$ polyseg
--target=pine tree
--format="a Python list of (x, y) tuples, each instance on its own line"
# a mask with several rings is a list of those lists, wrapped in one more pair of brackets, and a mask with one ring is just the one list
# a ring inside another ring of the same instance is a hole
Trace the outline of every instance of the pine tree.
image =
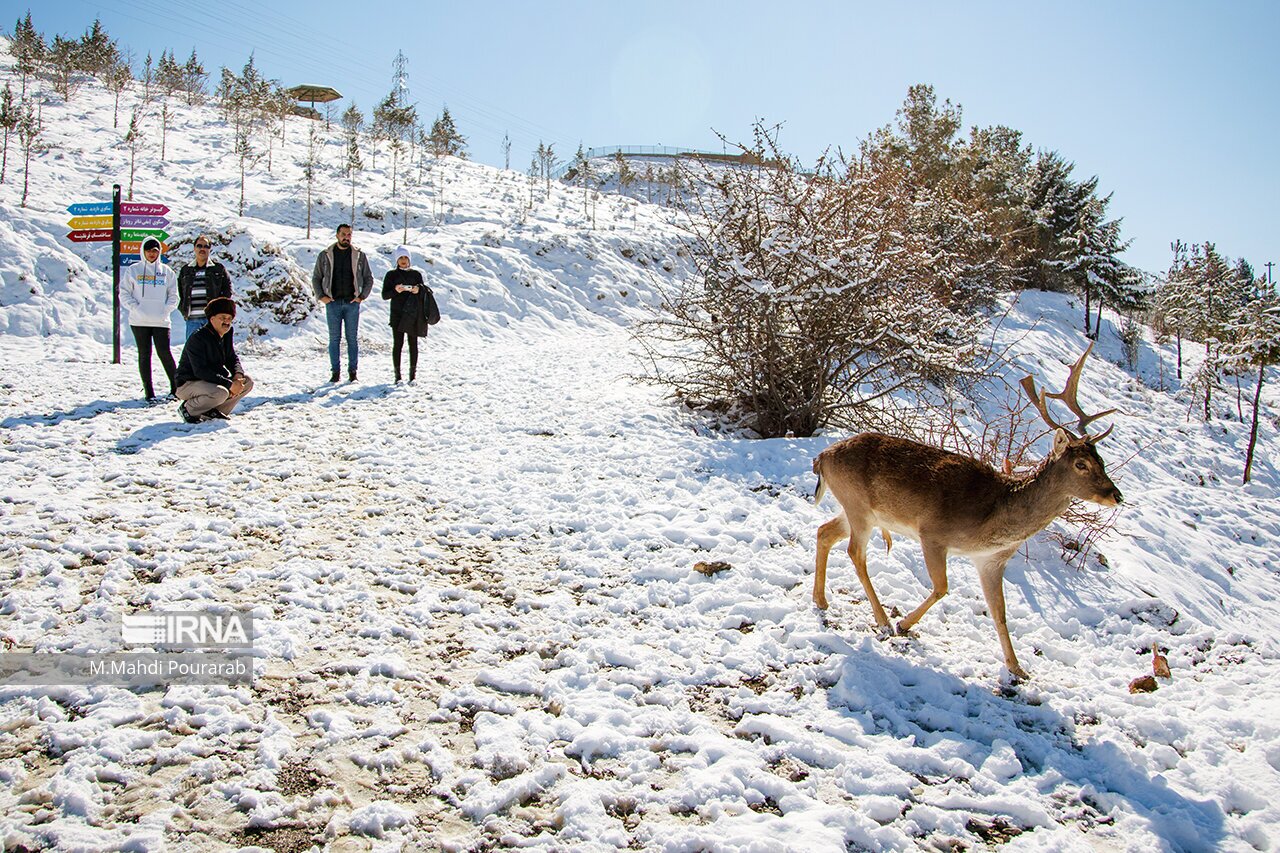
[(30, 10), (24, 18), (17, 21), (12, 39), (11, 51), (16, 61), (16, 69), (21, 76), (21, 98), (27, 95), (27, 81), (29, 76), (34, 75), (45, 59), (47, 50), (43, 36), (33, 26)]
[(535, 155), (538, 161), (541, 175), (545, 183), (545, 188), (546, 196), (549, 197), (550, 191), (550, 187), (551, 175), (557, 163), (557, 157), (554, 151), (554, 144), (550, 144), (544, 145), (540, 139), (538, 148)]
[(344, 162), (345, 173), (350, 180), (351, 186), (351, 209), (350, 222), (355, 223), (355, 209), (357, 184), (360, 173), (364, 166), (359, 143), (360, 133), (364, 125), (364, 117), (355, 102), (343, 113), (342, 120), (346, 142), (346, 150)]
[(148, 52), (144, 61), (144, 69), (142, 79), (144, 86), (143, 103), (149, 103), (151, 98), (151, 88), (155, 81), (154, 61), (150, 52)]
[(1224, 351), (1224, 361), (1231, 366), (1257, 369), (1257, 378), (1252, 404), (1252, 421), (1243, 474), (1243, 484), (1250, 482), (1258, 432), (1262, 390), (1267, 368), (1280, 364), (1280, 300), (1272, 290), (1266, 288), (1257, 297), (1250, 300), (1237, 312), (1232, 325), (1232, 342)]
[(236, 128), (235, 135), (234, 152), (238, 161), (240, 177), (240, 189), (238, 215), (244, 216), (246, 175), (249, 168), (256, 159), (257, 155), (252, 143), (252, 128), (247, 122)]
[(194, 106), (204, 102), (205, 86), (209, 75), (198, 58), (194, 47), (186, 63), (182, 66), (181, 73), (182, 89), (185, 93), (188, 106)]
[(52, 77), (54, 90), (65, 100), (69, 103), (80, 83), (79, 77), (81, 44), (78, 40), (65, 38), (60, 35), (55, 35), (48, 51), (46, 64)]
[[(1078, 214), (1075, 228), (1067, 235), (1061, 252), (1058, 268), (1084, 297), (1084, 331), (1086, 336), (1096, 339), (1100, 333), (1101, 313), (1104, 301), (1120, 310), (1140, 307), (1144, 296), (1139, 286), (1144, 280), (1142, 274), (1116, 257), (1131, 244), (1120, 239), (1120, 221), (1106, 221), (1105, 212), (1111, 196), (1102, 198), (1093, 197), (1087, 200)], [(1089, 327), (1092, 301), (1097, 301), (1097, 322), (1094, 328)]]
[(160, 159), (163, 163), (166, 158), (167, 130), (173, 114), (170, 110), (167, 98), (161, 98), (161, 117), (161, 146)]
[(1026, 267), (1018, 276), (1028, 286), (1048, 291), (1068, 292), (1077, 285), (1064, 268), (1070, 265), (1073, 235), (1077, 230), (1084, 210), (1096, 193), (1097, 177), (1078, 183), (1070, 177), (1075, 165), (1064, 160), (1055, 152), (1040, 152), (1031, 167), (1026, 190), (1026, 239), (1028, 250)]
[(155, 84), (163, 96), (167, 97), (182, 91), (184, 83), (182, 67), (177, 63), (172, 51), (166, 50), (162, 53), (157, 65), (155, 75)]
[(312, 122), (309, 128), (306, 156), (300, 163), (306, 188), (307, 224), (306, 238), (310, 240), (312, 221), (312, 203), (313, 189), (318, 173), (320, 163), (319, 156), (320, 146), (316, 124)]
[(466, 139), (458, 131), (446, 105), (441, 114), (433, 123), (430, 131), (429, 138), (433, 152), (437, 157), (446, 156), (455, 156), (466, 159)]
[(16, 129), (19, 118), (19, 112), (14, 100), (10, 84), (6, 81), (3, 90), (0, 94), (0, 126), (3, 130), (3, 152), (0, 156), (0, 184), (4, 184), (7, 165), (7, 153), (10, 134)]
[(571, 167), (574, 173), (574, 177), (581, 187), (583, 192), (583, 205), (584, 217), (588, 212), (588, 190), (593, 177), (591, 165), (580, 141)]
[(418, 119), (415, 107), (402, 101), (403, 79), (401, 77), (402, 85), (395, 88), (375, 108), (373, 114), (374, 136), (389, 143), (393, 158), (392, 181), (394, 195), (397, 185), (399, 160), (405, 152), (406, 142), (413, 138)]
[(144, 140), (140, 126), (138, 113), (136, 107), (132, 113), (128, 128), (123, 138), (123, 143), (130, 153), (130, 172), (127, 199), (132, 202), (133, 197), (134, 179), (137, 154), (141, 151)]
[(540, 158), (542, 147), (540, 142), (538, 151), (534, 154), (528, 171), (529, 187), (529, 198), (527, 208), (531, 210), (535, 202), (535, 192), (540, 176), (541, 162)]
[(125, 57), (120, 56), (106, 73), (105, 82), (108, 90), (112, 92), (114, 97), (113, 110), (113, 129), (118, 129), (118, 117), (120, 96), (134, 81), (129, 62)]
[(619, 187), (622, 192), (626, 193), (635, 182), (637, 178), (636, 172), (624, 155), (620, 149), (614, 156), (614, 165), (617, 172)]
[(119, 48), (106, 32), (99, 19), (95, 18), (93, 23), (80, 40), (78, 55), (80, 69), (104, 81), (108, 72), (119, 58)]
[(43, 127), (40, 113), (30, 99), (23, 99), (19, 106), (16, 131), (24, 157), (24, 181), (20, 207), (25, 208), (29, 190), (30, 165), (32, 156), (49, 150), (50, 146), (42, 139)]

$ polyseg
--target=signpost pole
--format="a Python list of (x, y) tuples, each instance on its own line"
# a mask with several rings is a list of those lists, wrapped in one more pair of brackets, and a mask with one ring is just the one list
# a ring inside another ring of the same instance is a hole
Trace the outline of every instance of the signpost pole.
[(120, 289), (120, 270), (121, 240), (120, 230), (121, 210), (121, 186), (117, 184), (113, 186), (112, 217), (112, 247), (113, 297), (113, 364), (121, 364), (121, 343), (120, 326), (121, 318)]

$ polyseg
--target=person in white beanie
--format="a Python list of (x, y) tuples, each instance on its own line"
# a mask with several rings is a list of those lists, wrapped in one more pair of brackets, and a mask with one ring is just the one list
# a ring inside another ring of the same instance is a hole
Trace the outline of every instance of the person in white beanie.
[(382, 298), (390, 301), (390, 324), (394, 334), (393, 359), (395, 382), (400, 383), (402, 379), (401, 360), (404, 341), (409, 338), (409, 382), (415, 381), (418, 358), (418, 338), (427, 336), (430, 319), (428, 315), (428, 299), (434, 306), (434, 301), (420, 271), (412, 268), (409, 250), (403, 246), (398, 246), (394, 253), (395, 267), (387, 272), (383, 281)]
[(124, 268), (121, 273), (121, 301), (127, 311), (128, 321), (138, 349), (138, 364), (146, 400), (153, 403), (156, 399), (151, 376), (151, 354), (153, 345), (166, 372), (169, 382), (169, 395), (173, 397), (176, 367), (170, 348), (170, 315), (178, 306), (177, 277), (171, 268), (160, 260), (161, 242), (153, 237), (147, 237), (142, 244), (142, 260)]

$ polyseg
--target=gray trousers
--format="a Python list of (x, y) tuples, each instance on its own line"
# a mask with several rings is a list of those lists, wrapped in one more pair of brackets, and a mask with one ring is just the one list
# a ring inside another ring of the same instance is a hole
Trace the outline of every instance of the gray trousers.
[(200, 415), (212, 409), (216, 408), (224, 414), (230, 415), (240, 400), (254, 388), (253, 380), (245, 375), (243, 391), (235, 396), (231, 396), (229, 389), (217, 384), (198, 380), (187, 382), (176, 388), (176, 396), (185, 402), (188, 413), (194, 416)]

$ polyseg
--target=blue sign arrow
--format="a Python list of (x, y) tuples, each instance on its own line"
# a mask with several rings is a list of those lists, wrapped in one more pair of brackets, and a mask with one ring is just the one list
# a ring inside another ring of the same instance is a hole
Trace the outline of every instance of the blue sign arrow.
[[(121, 268), (140, 262), (142, 259), (140, 255), (136, 254), (120, 254), (120, 264)], [(160, 261), (166, 264), (170, 262), (168, 254), (160, 256)]]
[(73, 204), (67, 207), (67, 212), (73, 216), (91, 216), (112, 215), (112, 202), (100, 202), (98, 203), (79, 203)]

